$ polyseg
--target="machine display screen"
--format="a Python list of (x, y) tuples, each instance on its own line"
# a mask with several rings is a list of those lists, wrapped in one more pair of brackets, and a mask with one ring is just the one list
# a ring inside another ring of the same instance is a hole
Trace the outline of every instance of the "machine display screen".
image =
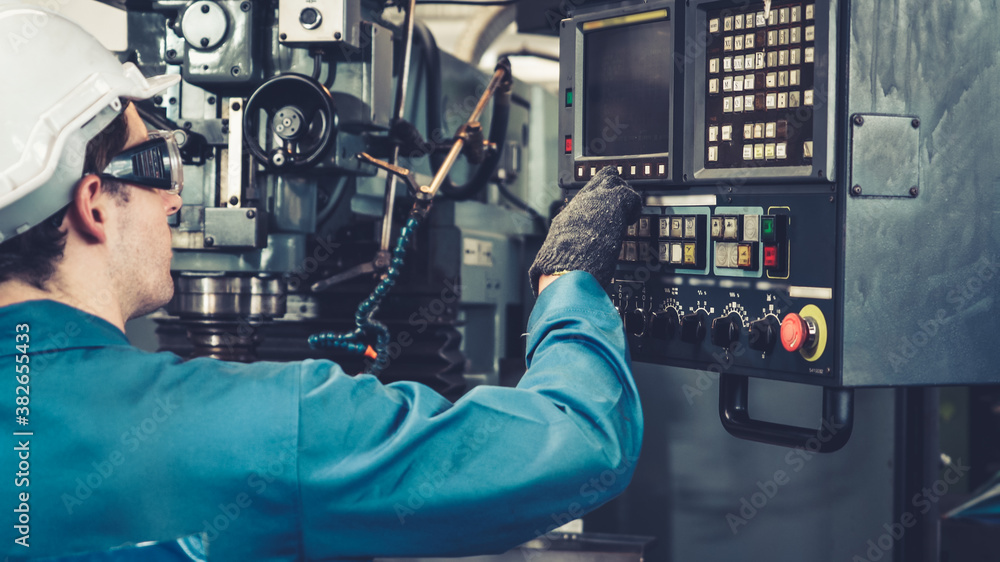
[(590, 32), (585, 25), (583, 83), (583, 152), (584, 156), (609, 157), (667, 153), (669, 149), (670, 99), (671, 76), (673, 67), (671, 23), (665, 10), (660, 13), (643, 14), (647, 19), (660, 18), (639, 23), (622, 22), (617, 18), (595, 22)]

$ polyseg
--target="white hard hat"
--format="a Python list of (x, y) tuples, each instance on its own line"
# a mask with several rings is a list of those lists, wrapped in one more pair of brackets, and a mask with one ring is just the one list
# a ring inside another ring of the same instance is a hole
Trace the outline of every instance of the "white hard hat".
[(22, 233), (49, 217), (72, 201), (73, 188), (82, 176), (87, 143), (101, 132), (122, 110), (119, 98), (146, 99), (179, 82), (179, 75), (168, 75), (146, 79), (133, 63), (122, 64), (92, 36), (76, 24), (53, 12), (31, 5), (0, 1), (0, 159), (0, 242)]

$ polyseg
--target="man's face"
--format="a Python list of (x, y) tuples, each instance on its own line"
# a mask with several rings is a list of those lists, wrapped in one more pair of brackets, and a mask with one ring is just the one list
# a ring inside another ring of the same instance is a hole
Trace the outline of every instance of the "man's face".
[[(154, 311), (169, 302), (172, 297), (174, 288), (170, 270), (172, 256), (171, 234), (166, 217), (177, 212), (182, 204), (180, 196), (158, 189), (148, 188), (129, 184), (129, 201), (120, 207), (117, 224), (117, 235), (110, 242), (113, 278), (117, 284), (128, 319), (136, 318)], [(124, 149), (131, 148), (149, 139), (145, 125), (132, 104), (126, 110), (129, 129), (129, 139)]]

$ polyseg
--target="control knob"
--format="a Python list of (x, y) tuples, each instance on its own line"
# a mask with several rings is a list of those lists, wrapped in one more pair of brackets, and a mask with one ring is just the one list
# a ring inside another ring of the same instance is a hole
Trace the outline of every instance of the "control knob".
[(749, 345), (751, 348), (759, 351), (768, 352), (772, 351), (777, 341), (780, 328), (776, 318), (772, 316), (768, 316), (760, 320), (755, 321), (750, 324)]
[(711, 340), (713, 344), (727, 348), (734, 342), (738, 341), (743, 324), (742, 319), (737, 313), (731, 313), (727, 316), (715, 318), (712, 323), (711, 330)]
[(641, 337), (646, 331), (646, 315), (643, 309), (638, 308), (628, 311), (624, 316), (624, 324), (626, 332), (637, 337)]
[(673, 339), (678, 327), (678, 315), (677, 310), (673, 307), (668, 307), (662, 311), (654, 312), (650, 320), (649, 329), (651, 337), (658, 340), (665, 341)]
[(682, 316), (680, 321), (681, 331), (681, 340), (690, 343), (699, 343), (704, 339), (706, 330), (706, 320), (704, 312), (700, 311), (688, 314)]

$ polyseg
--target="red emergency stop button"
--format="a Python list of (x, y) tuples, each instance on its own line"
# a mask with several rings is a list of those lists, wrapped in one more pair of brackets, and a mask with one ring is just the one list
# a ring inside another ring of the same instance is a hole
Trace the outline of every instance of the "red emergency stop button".
[(801, 349), (810, 349), (816, 345), (816, 338), (818, 330), (816, 323), (812, 318), (808, 317), (803, 318), (799, 315), (794, 313), (790, 313), (782, 320), (780, 333), (782, 345), (787, 351), (792, 352), (798, 351)]

